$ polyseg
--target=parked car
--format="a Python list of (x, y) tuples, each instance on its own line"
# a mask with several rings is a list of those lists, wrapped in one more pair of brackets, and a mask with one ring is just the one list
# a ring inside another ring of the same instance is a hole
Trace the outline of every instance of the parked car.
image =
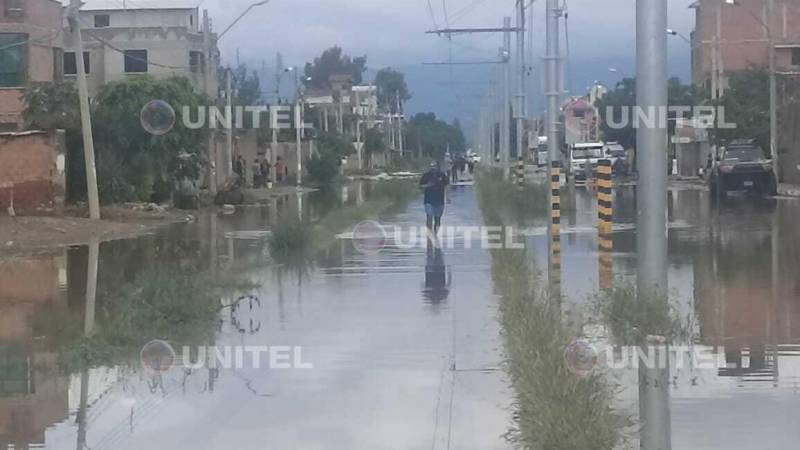
[(712, 195), (725, 195), (729, 192), (736, 191), (743, 191), (756, 192), (769, 195), (777, 195), (777, 180), (772, 160), (766, 157), (762, 149), (752, 140), (736, 140), (723, 147), (708, 178)]

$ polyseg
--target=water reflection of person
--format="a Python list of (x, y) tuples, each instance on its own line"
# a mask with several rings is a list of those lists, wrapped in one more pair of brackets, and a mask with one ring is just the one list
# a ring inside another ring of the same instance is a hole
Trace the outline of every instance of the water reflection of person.
[(442, 248), (432, 240), (428, 240), (427, 244), (425, 274), (425, 285), (423, 291), (423, 296), (428, 304), (437, 305), (448, 299), (450, 291), (450, 287), (452, 280), (452, 273), (448, 271), (445, 262), (444, 254)]

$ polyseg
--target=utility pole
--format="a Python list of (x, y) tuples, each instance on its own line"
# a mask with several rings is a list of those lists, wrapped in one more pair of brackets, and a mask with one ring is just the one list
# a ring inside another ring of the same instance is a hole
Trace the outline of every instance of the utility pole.
[[(636, 94), (638, 110), (656, 118), (654, 126), (639, 126), (637, 134), (637, 158), (641, 181), (637, 187), (637, 294), (640, 302), (668, 301), (667, 252), (667, 165), (666, 144), (667, 140), (666, 117), (658, 117), (666, 111), (667, 101), (667, 35), (664, 31), (667, 27), (667, 0), (638, 0), (636, 10), (636, 29), (637, 79)], [(671, 450), (671, 424), (669, 398), (669, 361), (664, 367), (649, 368), (646, 364), (639, 364), (639, 407), (641, 428), (640, 437), (641, 448), (649, 450)], [(651, 345), (668, 346), (664, 337), (649, 337), (659, 342), (647, 342), (646, 352), (656, 351)]]
[(523, 139), (525, 131), (526, 113), (526, 74), (527, 68), (526, 64), (525, 41), (525, 0), (517, 0), (517, 61), (518, 65), (517, 70), (518, 83), (516, 100), (514, 109), (516, 121), (516, 137), (517, 157), (525, 157), (525, 153), (523, 150)]
[[(204, 10), (203, 15), (203, 33), (204, 55), (203, 78), (204, 90), (216, 107), (217, 90), (212, 88), (211, 84), (212, 74), (212, 68), (214, 65), (214, 60), (211, 35), (211, 28), (208, 10)], [(216, 195), (217, 191), (216, 157), (215, 136), (213, 128), (209, 134), (208, 139), (207, 150), (208, 168), (207, 175), (209, 183), (209, 190), (212, 195)]]
[[(498, 28), (449, 28), (427, 31), (426, 34), (433, 34), (450, 36), (454, 34), (499, 33), (504, 33), (503, 46), (499, 52), (499, 61), (477, 61), (424, 63), (428, 65), (466, 65), (499, 64), (503, 66), (502, 79), (502, 86), (493, 85), (494, 99), (498, 100), (495, 105), (496, 115), (491, 128), (491, 164), (495, 165), (495, 150), (503, 165), (505, 177), (508, 178), (510, 171), (508, 159), (510, 155), (510, 109), (511, 105), (510, 80), (511, 75), (509, 66), (511, 41), (511, 32), (516, 32), (517, 28), (511, 28), (511, 17), (504, 17), (504, 27)], [(496, 133), (499, 135), (499, 145), (494, 144)], [(495, 131), (495, 124), (500, 124), (499, 134)]]
[(561, 11), (557, 0), (547, 0), (546, 41), (545, 69), (546, 77), (545, 95), (547, 99), (547, 111), (546, 132), (548, 141), (549, 162), (561, 161), (561, 152), (558, 132), (560, 104), (559, 75), (560, 54), (559, 37), (559, 19)]
[(500, 147), (502, 155), (501, 158), (504, 179), (509, 179), (510, 171), (510, 143), (511, 105), (511, 79), (510, 60), (511, 54), (510, 50), (511, 46), (511, 17), (504, 17), (503, 48), (501, 52), (501, 57), (503, 61), (503, 85), (502, 116), (501, 143)]
[(297, 171), (296, 182), (298, 189), (302, 183), (302, 173), (303, 169), (302, 154), (303, 121), (303, 105), (300, 88), (300, 85), (298, 81), (298, 69), (295, 69), (295, 82), (296, 90), (295, 115), (296, 141), (296, 147)]
[(398, 143), (400, 155), (402, 157), (404, 153), (403, 128), (403, 122), (402, 105), (399, 90), (396, 94), (397, 111), (398, 119)]
[(773, 30), (774, 18), (774, 0), (767, 0), (767, 22), (766, 30), (768, 34), (769, 52), (769, 81), (770, 121), (770, 149), (777, 182), (780, 183), (781, 179), (781, 173), (779, 161), (778, 147), (777, 106), (777, 74), (775, 44), (775, 38)]
[(89, 207), (89, 214), (92, 221), (101, 219), (100, 212), (96, 170), (91, 116), (83, 50), (82, 35), (79, 20), (80, 0), (71, 0), (69, 10), (68, 19), (74, 42), (77, 67), (77, 82), (78, 86), (84, 154), (85, 170), (87, 185), (87, 195)]
[(235, 123), (233, 108), (232, 72), (229, 68), (226, 72), (226, 99), (227, 103), (226, 114), (228, 114), (228, 118), (225, 125), (229, 125), (226, 137), (226, 150), (224, 156), (223, 166), (225, 181), (227, 183), (232, 175), (233, 153), (233, 138)]
[(712, 44), (712, 63), (711, 96), (712, 100), (717, 100), (720, 90), (721, 77), (720, 76), (720, 68), (721, 64), (720, 59), (720, 44), (722, 28), (721, 23), (722, 6), (725, 0), (718, 0), (715, 17), (715, 31)]

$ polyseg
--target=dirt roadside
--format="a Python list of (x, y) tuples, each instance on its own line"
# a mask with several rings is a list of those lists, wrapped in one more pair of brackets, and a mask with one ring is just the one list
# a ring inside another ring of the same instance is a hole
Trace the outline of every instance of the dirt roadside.
[(109, 207), (102, 210), (101, 214), (102, 220), (94, 221), (87, 219), (84, 211), (73, 209), (66, 211), (64, 216), (24, 216), (10, 217), (4, 213), (0, 214), (0, 259), (44, 253), (53, 249), (74, 245), (84, 245), (94, 236), (102, 242), (106, 241), (129, 238), (150, 232), (166, 225), (195, 220), (193, 215), (183, 211), (157, 209), (149, 210), (127, 207)]

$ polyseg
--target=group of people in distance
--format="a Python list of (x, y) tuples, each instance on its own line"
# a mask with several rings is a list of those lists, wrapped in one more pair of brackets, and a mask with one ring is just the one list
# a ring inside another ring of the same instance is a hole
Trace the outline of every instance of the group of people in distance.
[(474, 171), (474, 160), (461, 153), (454, 158), (453, 158), (448, 151), (444, 157), (441, 169), (447, 173), (452, 183), (458, 183), (459, 177), (463, 175), (468, 169), (471, 176)]
[[(263, 188), (273, 181), (271, 174), (274, 168), (274, 181), (281, 184), (288, 175), (288, 169), (281, 157), (278, 156), (273, 166), (266, 158), (262, 159), (255, 159), (251, 167), (252, 188)], [(246, 183), (247, 179), (246, 166), (245, 160), (240, 154), (236, 160), (234, 166), (234, 171), (239, 177), (242, 183)]]

